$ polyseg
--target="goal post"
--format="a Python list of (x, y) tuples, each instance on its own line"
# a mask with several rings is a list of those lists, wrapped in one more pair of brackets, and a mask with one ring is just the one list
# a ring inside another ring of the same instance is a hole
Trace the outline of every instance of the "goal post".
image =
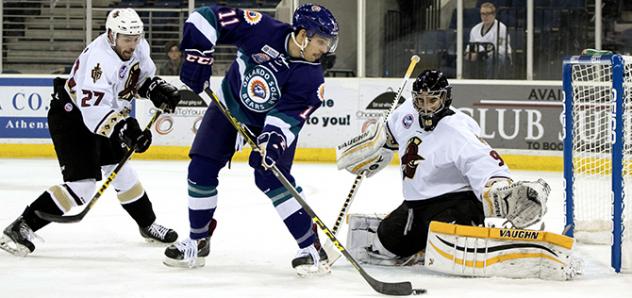
[[(611, 244), (611, 264), (616, 272), (630, 268), (632, 249), (632, 227), (629, 223), (632, 219), (632, 193), (626, 196), (626, 192), (632, 191), (632, 130), (630, 110), (632, 106), (632, 57), (617, 55), (606, 55), (602, 56), (573, 56), (563, 61), (564, 118), (564, 183), (566, 223), (570, 228), (567, 234), (583, 242)], [(623, 209), (627, 203), (628, 209)]]

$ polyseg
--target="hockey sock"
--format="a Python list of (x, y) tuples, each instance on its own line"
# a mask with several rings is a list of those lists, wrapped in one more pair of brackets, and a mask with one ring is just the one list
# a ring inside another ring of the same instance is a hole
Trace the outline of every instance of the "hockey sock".
[(209, 224), (212, 219), (217, 206), (217, 191), (215, 186), (205, 186), (197, 185), (190, 181), (189, 180), (188, 192), (190, 231), (190, 239), (201, 239), (209, 236)]
[(199, 239), (209, 237), (209, 225), (213, 218), (214, 213), (217, 207), (218, 193), (216, 189), (219, 183), (218, 178), (218, 173), (225, 163), (205, 157), (197, 155), (191, 155), (191, 161), (188, 168), (188, 206), (190, 229), (190, 239)]
[(64, 213), (55, 203), (53, 199), (49, 193), (45, 191), (29, 206), (26, 207), (22, 215), (26, 223), (34, 232), (40, 229), (50, 223), (50, 222), (41, 218), (34, 213), (37, 210), (47, 213), (55, 215), (63, 215)]
[[(312, 227), (312, 220), (297, 201), (292, 196), (289, 191), (284, 188), (278, 188), (265, 193), (271, 200), (277, 212), (296, 241), (300, 248), (304, 248), (314, 243), (316, 239), (316, 235)], [(297, 192), (302, 193), (302, 189), (297, 186)]]
[(141, 228), (147, 227), (156, 221), (156, 217), (152, 207), (152, 204), (145, 191), (141, 197), (141, 198), (130, 203), (122, 204), (121, 205)]

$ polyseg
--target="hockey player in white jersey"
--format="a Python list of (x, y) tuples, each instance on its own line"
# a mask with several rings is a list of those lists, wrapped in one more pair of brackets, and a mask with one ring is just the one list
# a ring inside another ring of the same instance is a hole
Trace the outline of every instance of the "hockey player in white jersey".
[[(163, 107), (165, 112), (172, 112), (180, 99), (177, 89), (154, 75), (156, 68), (150, 57), (150, 47), (143, 37), (143, 22), (133, 9), (115, 9), (109, 13), (106, 22), (106, 31), (85, 48), (74, 64), (68, 80), (58, 78), (54, 80), (54, 92), (48, 115), (49, 128), (65, 183), (50, 187), (28, 206), (20, 216), (4, 230), (0, 242), (0, 247), (15, 255), (25, 256), (35, 250), (33, 242), (34, 232), (51, 223), (35, 215), (35, 211), (58, 215), (66, 213), (73, 207), (87, 203), (96, 191), (96, 182), (102, 178), (102, 171), (109, 173), (123, 157), (126, 148), (136, 148), (136, 152), (141, 153), (147, 150), (151, 143), (151, 131), (141, 129), (136, 119), (130, 116), (132, 100), (139, 96), (150, 99), (156, 107)], [(149, 241), (171, 243), (177, 239), (177, 232), (158, 224), (148, 196), (131, 166), (126, 162), (112, 183), (122, 206), (138, 225), (142, 237)]]
[[(421, 73), (413, 84), (412, 100), (405, 102), (388, 117), (385, 126), (379, 125), (375, 128), (382, 137), (373, 152), (367, 154), (365, 148), (345, 152), (366, 152), (364, 157), (338, 156), (339, 169), (343, 167), (355, 174), (361, 174), (370, 177), (389, 163), (395, 150), (399, 152), (404, 200), (400, 206), (385, 217), (373, 216), (351, 216), (349, 223), (348, 247), (351, 253), (364, 262), (377, 264), (398, 265), (415, 263), (422, 260), (424, 251), (432, 251), (432, 269), (442, 272), (474, 276), (483, 275), (496, 275), (516, 277), (535, 277), (533, 271), (521, 276), (502, 275), (490, 270), (502, 267), (475, 267), (489, 255), (477, 255), (477, 249), (486, 253), (492, 240), (482, 237), (484, 245), (472, 250), (477, 245), (471, 244), (450, 245), (442, 250), (438, 247), (446, 242), (435, 245), (428, 237), (442, 232), (446, 233), (431, 240), (438, 242), (447, 239), (446, 234), (460, 239), (472, 239), (472, 234), (454, 236), (452, 228), (434, 225), (435, 229), (428, 229), (433, 221), (453, 224), (447, 226), (482, 226), (486, 218), (494, 217), (506, 219), (514, 228), (526, 228), (540, 221), (546, 211), (546, 202), (550, 189), (544, 180), (514, 182), (507, 166), (500, 155), (480, 137), (480, 128), (472, 118), (451, 106), (451, 87), (443, 74), (435, 70), (426, 70)], [(563, 272), (562, 266), (553, 267), (555, 279), (563, 279), (577, 272)], [(468, 264), (475, 264), (473, 268), (485, 271), (472, 274), (468, 270), (459, 271)], [(481, 227), (476, 235), (489, 235), (489, 228)], [(473, 263), (463, 256), (474, 251)], [(543, 256), (554, 248), (542, 253), (524, 254), (530, 256)], [(572, 240), (564, 239), (564, 250)], [(516, 256), (516, 251), (508, 251), (512, 256)], [(508, 235), (534, 235), (512, 233)], [(561, 258), (560, 253), (551, 258)], [(539, 259), (531, 264), (541, 264)], [(534, 249), (545, 247), (539, 244)]]

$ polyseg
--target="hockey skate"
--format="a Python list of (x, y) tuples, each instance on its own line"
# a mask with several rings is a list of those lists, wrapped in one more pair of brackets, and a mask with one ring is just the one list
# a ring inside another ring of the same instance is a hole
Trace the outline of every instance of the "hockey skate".
[(144, 228), (139, 228), (141, 236), (148, 242), (171, 243), (175, 242), (178, 238), (178, 234), (172, 229), (167, 228), (161, 225), (153, 223), (149, 226)]
[(205, 264), (205, 258), (210, 254), (210, 237), (198, 239), (199, 240), (188, 239), (176, 243), (169, 246), (165, 251), (165, 258), (163, 261), (164, 264), (171, 267), (194, 268), (203, 267)]
[(0, 238), (0, 248), (16, 256), (24, 257), (31, 253), (35, 250), (35, 246), (32, 241), (37, 238), (39, 238), (26, 223), (22, 217), (20, 217), (4, 229), (3, 235)]
[(170, 245), (165, 251), (165, 258), (163, 261), (164, 264), (171, 267), (194, 268), (203, 267), (205, 264), (205, 258), (210, 254), (210, 239), (216, 227), (217, 223), (216, 219), (212, 219), (209, 225), (209, 237), (195, 240), (193, 239), (187, 239)]
[[(328, 257), (324, 249), (322, 249), (318, 243), (316, 243), (304, 248), (298, 250), (296, 257), (292, 261), (292, 266), (300, 277), (304, 277), (314, 275), (322, 275), (330, 273), (331, 269), (328, 263)], [(318, 249), (316, 248), (318, 245)]]

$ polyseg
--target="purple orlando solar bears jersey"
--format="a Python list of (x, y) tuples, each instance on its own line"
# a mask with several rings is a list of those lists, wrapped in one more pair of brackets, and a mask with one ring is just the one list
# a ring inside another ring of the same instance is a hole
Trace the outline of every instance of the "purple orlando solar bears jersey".
[(215, 91), (233, 114), (239, 121), (259, 131), (276, 131), (284, 135), (288, 147), (295, 146), (297, 136), (307, 117), (320, 106), (324, 95), (324, 79), (320, 64), (291, 58), (288, 53), (287, 46), (292, 30), (291, 26), (259, 12), (218, 6), (200, 8), (193, 12), (185, 24), (181, 48), (185, 53), (185, 61), (182, 68), (181, 80), (196, 92), (201, 92), (205, 83), (209, 81), (211, 73), (212, 55), (216, 44), (230, 44), (238, 47), (237, 56), (222, 81), (220, 89)]

